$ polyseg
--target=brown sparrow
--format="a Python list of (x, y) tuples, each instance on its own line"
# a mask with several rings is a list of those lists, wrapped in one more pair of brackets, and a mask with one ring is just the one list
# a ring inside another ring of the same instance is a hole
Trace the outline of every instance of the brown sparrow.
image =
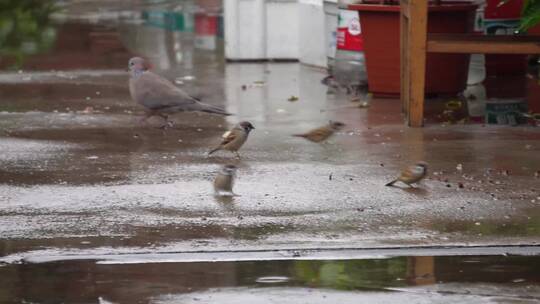
[(229, 164), (230, 165), (225, 165), (217, 175), (213, 183), (215, 194), (220, 196), (224, 193), (231, 195), (235, 195), (233, 191), (234, 180), (237, 168), (236, 166)]
[(236, 153), (237, 158), (240, 158), (238, 151), (246, 141), (250, 132), (255, 129), (251, 123), (246, 121), (243, 121), (236, 125), (229, 131), (228, 131), (222, 135), (222, 142), (215, 148), (208, 152), (208, 156), (209, 155), (219, 150), (227, 150)]
[(306, 133), (302, 134), (296, 134), (292, 136), (302, 137), (314, 142), (318, 143), (323, 141), (327, 139), (334, 134), (334, 132), (341, 130), (345, 125), (344, 123), (340, 122), (329, 121), (328, 125), (314, 129)]
[(411, 187), (412, 187), (412, 184), (417, 183), (424, 178), (427, 174), (427, 163), (420, 161), (414, 165), (410, 166), (403, 170), (398, 178), (386, 184), (386, 186), (392, 186), (399, 181)]

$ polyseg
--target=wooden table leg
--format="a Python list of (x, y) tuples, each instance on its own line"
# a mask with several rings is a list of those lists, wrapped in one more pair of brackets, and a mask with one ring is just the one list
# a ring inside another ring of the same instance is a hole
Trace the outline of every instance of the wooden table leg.
[(402, 106), (402, 112), (408, 115), (408, 108), (410, 96), (409, 95), (410, 90), (409, 87), (410, 83), (409, 74), (409, 57), (408, 53), (409, 49), (408, 43), (409, 39), (408, 32), (409, 20), (408, 13), (409, 5), (408, 0), (401, 0), (400, 15), (400, 94)]
[(427, 0), (409, 0), (407, 1), (402, 1), (401, 14), (401, 51), (402, 57), (401, 70), (401, 99), (407, 115), (408, 125), (412, 127), (419, 127), (423, 126), (424, 95), (425, 85), (426, 50), (427, 28)]

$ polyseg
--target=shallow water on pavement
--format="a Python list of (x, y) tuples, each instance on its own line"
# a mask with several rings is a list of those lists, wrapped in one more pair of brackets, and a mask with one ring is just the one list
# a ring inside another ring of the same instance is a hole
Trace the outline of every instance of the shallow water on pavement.
[(412, 303), (538, 303), (540, 299), (540, 258), (536, 256), (474, 256), (417, 256), (347, 260), (306, 260), (174, 263), (146, 263), (142, 264), (102, 263), (90, 260), (54, 262), (34, 264), (29, 263), (0, 267), (0, 302), (5, 303), (225, 303), (354, 303), (362, 302), (379, 303), (395, 303), (400, 300)]

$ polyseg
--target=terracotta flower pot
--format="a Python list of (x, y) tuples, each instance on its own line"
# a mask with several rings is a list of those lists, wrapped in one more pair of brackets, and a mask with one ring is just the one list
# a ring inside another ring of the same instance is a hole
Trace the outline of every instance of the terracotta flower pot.
[[(400, 5), (362, 4), (350, 5), (349, 8), (359, 11), (364, 44), (369, 87), (371, 92), (376, 96), (400, 96)], [(426, 65), (426, 94), (457, 94), (465, 89), (468, 74), (469, 54), (440, 54), (428, 53)], [(466, 2), (446, 2), (440, 5), (429, 5), (428, 10), (428, 33), (465, 33), (472, 32), (476, 5)]]

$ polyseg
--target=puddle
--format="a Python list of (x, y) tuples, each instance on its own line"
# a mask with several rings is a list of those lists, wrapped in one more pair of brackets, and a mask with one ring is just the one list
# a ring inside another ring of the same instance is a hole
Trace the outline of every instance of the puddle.
[(52, 302), (149, 303), (243, 303), (252, 300), (256, 303), (336, 303), (356, 303), (360, 300), (373, 303), (392, 303), (405, 300), (411, 303), (533, 303), (540, 301), (540, 256), (488, 256), (408, 256), (383, 259), (329, 260), (291, 260), (275, 261), (156, 263), (134, 264), (98, 264), (91, 260), (50, 262), (37, 264), (14, 264), (0, 267), (0, 302), (28, 302), (45, 303)]

